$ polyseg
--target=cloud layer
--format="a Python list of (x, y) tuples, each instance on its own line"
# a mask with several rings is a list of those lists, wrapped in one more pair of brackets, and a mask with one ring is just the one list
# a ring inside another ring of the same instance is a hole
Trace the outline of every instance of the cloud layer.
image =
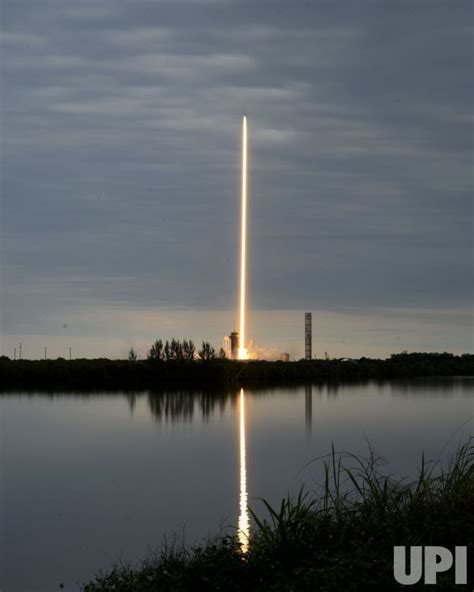
[(4, 335), (36, 334), (39, 328), (54, 335), (54, 318), (114, 307), (133, 309), (234, 310), (237, 259), (240, 119), (245, 112), (250, 123), (251, 305), (258, 310), (313, 309), (364, 314), (379, 308), (415, 309), (468, 310), (473, 300), (472, 243), (472, 10), (471, 3), (385, 3), (191, 2), (16, 2), (3, 2), (2, 47), (2, 322)]

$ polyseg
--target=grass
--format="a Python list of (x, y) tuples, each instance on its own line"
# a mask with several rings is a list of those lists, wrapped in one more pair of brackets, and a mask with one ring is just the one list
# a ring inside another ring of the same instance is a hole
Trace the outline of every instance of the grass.
[[(472, 557), (474, 542), (474, 440), (470, 439), (455, 451), (447, 463), (429, 463), (422, 457), (417, 477), (413, 481), (401, 480), (385, 473), (380, 460), (371, 450), (367, 458), (333, 452), (324, 459), (324, 481), (319, 490), (311, 493), (301, 490), (296, 497), (283, 499), (277, 508), (263, 500), (267, 516), (261, 517), (251, 510), (254, 526), (248, 552), (243, 554), (236, 535), (224, 535), (189, 548), (177, 542), (163, 546), (159, 553), (137, 567), (118, 565), (108, 573), (98, 575), (95, 580), (84, 587), (84, 592), (131, 592), (238, 591), (273, 592), (279, 591), (344, 592), (372, 590), (379, 592), (405, 589), (393, 579), (393, 545), (439, 545), (453, 549), (457, 545), (468, 545), (468, 553)], [(421, 583), (411, 586), (412, 590), (431, 589), (443, 592), (473, 589), (474, 575), (471, 570), (467, 587), (455, 585), (452, 571), (438, 575), (438, 586), (425, 586)]]

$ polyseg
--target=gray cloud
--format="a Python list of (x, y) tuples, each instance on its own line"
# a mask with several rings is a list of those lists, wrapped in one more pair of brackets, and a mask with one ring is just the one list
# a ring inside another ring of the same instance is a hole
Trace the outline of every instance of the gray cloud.
[(239, 126), (242, 113), (249, 116), (251, 151), (250, 204), (252, 302), (258, 309), (324, 308), (370, 310), (375, 307), (466, 309), (472, 301), (472, 36), (470, 3), (348, 2), (329, 3), (247, 2), (104, 2), (4, 2), (2, 33), (2, 321), (6, 332), (31, 331), (54, 311), (87, 305), (177, 306), (192, 309), (232, 309), (235, 298), (239, 173)]

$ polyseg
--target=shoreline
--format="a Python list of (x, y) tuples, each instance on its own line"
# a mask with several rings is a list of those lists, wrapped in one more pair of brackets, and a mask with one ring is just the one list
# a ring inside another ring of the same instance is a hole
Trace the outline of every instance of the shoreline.
[(23, 389), (64, 389), (103, 390), (126, 389), (136, 390), (174, 388), (210, 389), (267, 386), (286, 386), (312, 383), (440, 377), (474, 376), (474, 354), (465, 354), (457, 356), (447, 353), (403, 353), (393, 355), (385, 360), (364, 358), (356, 359), (305, 360), (285, 362), (277, 361), (233, 361), (225, 359), (199, 360), (139, 360), (135, 361), (102, 359), (12, 360), (5, 357), (0, 358), (0, 390)]
[[(189, 546), (178, 540), (164, 546), (153, 556), (136, 565), (120, 564), (101, 572), (81, 589), (85, 592), (130, 592), (182, 592), (227, 590), (237, 592), (285, 592), (289, 590), (304, 592), (354, 590), (395, 591), (407, 589), (395, 579), (394, 562), (394, 547), (442, 545), (454, 556), (455, 548), (464, 547), (469, 558), (474, 551), (474, 439), (470, 438), (450, 455), (448, 463), (429, 463), (422, 458), (417, 477), (412, 481), (395, 478), (379, 467), (379, 460), (371, 451), (366, 458), (333, 451), (323, 461), (325, 477), (317, 492), (300, 491), (297, 496), (284, 498), (278, 507), (273, 507), (264, 501), (266, 511), (264, 517), (251, 510), (254, 533), (243, 542), (240, 531), (209, 538), (200, 544)], [(454, 568), (440, 570), (438, 580), (439, 590), (470, 590), (474, 584), (472, 565), (466, 562), (463, 585), (455, 584)], [(414, 590), (426, 590), (422, 578), (410, 587)]]

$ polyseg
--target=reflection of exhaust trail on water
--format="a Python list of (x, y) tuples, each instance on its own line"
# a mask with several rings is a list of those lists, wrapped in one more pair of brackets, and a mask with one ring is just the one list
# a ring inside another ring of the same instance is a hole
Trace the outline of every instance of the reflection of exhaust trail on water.
[(307, 440), (310, 441), (312, 434), (312, 385), (305, 385), (305, 414), (306, 436)]
[(241, 388), (239, 400), (239, 434), (240, 456), (240, 495), (239, 499), (240, 507), (240, 511), (238, 525), (238, 539), (243, 552), (246, 553), (248, 549), (250, 531), (248, 505), (247, 478), (246, 451), (246, 436), (245, 413), (245, 397), (244, 390)]

